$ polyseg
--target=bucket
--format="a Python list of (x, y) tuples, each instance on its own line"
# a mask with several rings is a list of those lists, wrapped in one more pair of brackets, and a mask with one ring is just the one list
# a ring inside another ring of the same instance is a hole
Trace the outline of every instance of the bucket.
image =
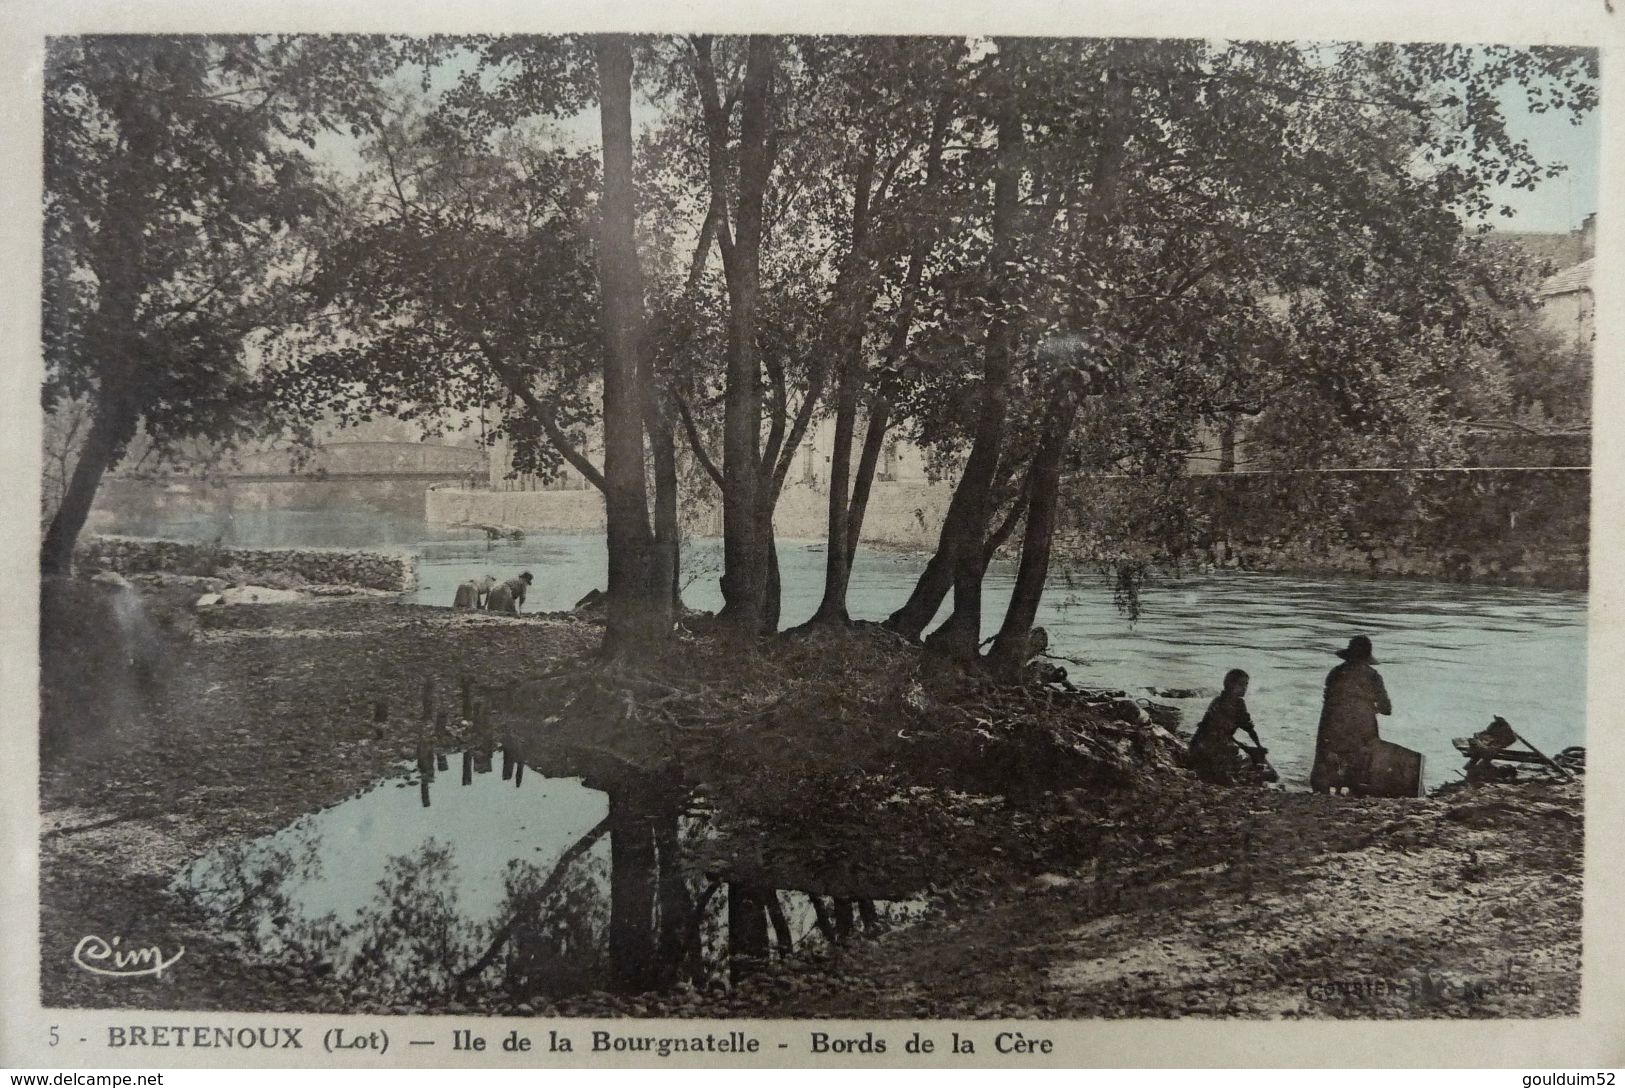
[(1378, 739), (1373, 746), (1365, 777), (1360, 790), (1361, 795), (1379, 797), (1418, 797), (1423, 795), (1423, 776), (1424, 758), (1421, 753), (1392, 742)]

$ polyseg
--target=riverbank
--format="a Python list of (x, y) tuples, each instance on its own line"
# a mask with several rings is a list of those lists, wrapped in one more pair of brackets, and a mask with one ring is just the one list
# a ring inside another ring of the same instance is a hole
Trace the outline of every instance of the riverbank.
[[(839, 897), (925, 895), (935, 909), (915, 926), (827, 951), (814, 939), (734, 989), (680, 986), (661, 996), (586, 995), (536, 1003), (496, 990), (401, 1001), (365, 993), (309, 963), (278, 962), (170, 891), (175, 872), (202, 853), (269, 833), (369, 786), (416, 755), (419, 692), (428, 678), (445, 699), (463, 676), (505, 683), (492, 713), (514, 743), (539, 770), (590, 743), (628, 753), (604, 713), (582, 713), (580, 676), (604, 677), (590, 657), (600, 629), (578, 616), (496, 617), (342, 598), (205, 611), (141, 711), (47, 759), (41, 775), (42, 983), (46, 1005), (102, 1007), (850, 1016), (987, 1015), (1566, 1015), (1577, 1008), (1581, 835), (1578, 788), (1493, 791), (1439, 801), (1356, 801), (1201, 787), (1162, 758), (1178, 747), (1148, 731), (1097, 721), (1037, 693), (1000, 701), (918, 670), (918, 655), (875, 632), (786, 642), (741, 656), (686, 637), (678, 670), (622, 679), (668, 688), (645, 701), (666, 709), (690, 781), (699, 782), (724, 834), (693, 870)], [(84, 936), (120, 934), (186, 954), (162, 979), (105, 981), (72, 965), (72, 949)], [(1421, 975), (1474, 982), (1475, 1001), (1387, 999), (1375, 1010), (1355, 992), (1376, 977), (1428, 996)], [(1033, 736), (1027, 714), (1041, 711), (1073, 731)], [(774, 824), (775, 814), (813, 801), (820, 819)], [(563, 699), (576, 699), (576, 738), (557, 730)], [(1334, 999), (1310, 996), (1311, 987), (1330, 983)], [(1348, 909), (1353, 899), (1372, 904), (1368, 918)]]
[[(1353, 469), (1295, 472), (1237, 472), (1191, 475), (1172, 482), (1121, 476), (1070, 476), (1064, 506), (1074, 516), (1060, 527), (1056, 554), (1087, 562), (1129, 555), (1179, 554), (1190, 568), (1320, 577), (1345, 576), (1582, 591), (1588, 586), (1590, 469), (1580, 466)], [(430, 525), (489, 524), (519, 527), (531, 533), (603, 533), (603, 503), (597, 491), (474, 491), (441, 488), (426, 493), (425, 518)], [(937, 544), (952, 490), (948, 484), (922, 480), (876, 481), (863, 526), (862, 548), (930, 554)], [(791, 479), (775, 509), (774, 526), (780, 541), (822, 538), (827, 530), (825, 484)], [(1170, 502), (1190, 512), (1189, 539), (1170, 539), (1161, 519)], [(703, 507), (691, 527), (697, 535), (721, 535), (720, 509)]]

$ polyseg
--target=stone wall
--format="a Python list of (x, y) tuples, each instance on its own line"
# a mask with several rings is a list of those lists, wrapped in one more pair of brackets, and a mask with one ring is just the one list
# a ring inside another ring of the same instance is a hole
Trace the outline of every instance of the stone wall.
[(79, 569), (100, 568), (126, 573), (161, 572), (213, 576), (229, 571), (250, 580), (257, 577), (278, 580), (291, 579), (317, 585), (350, 585), (389, 591), (407, 591), (417, 584), (417, 561), (414, 555), (340, 549), (219, 547), (201, 543), (114, 536), (93, 536), (82, 539), (74, 553)]
[[(531, 531), (602, 532), (605, 527), (604, 503), (599, 491), (472, 491), (441, 488), (429, 492), (426, 498), (426, 520), (435, 525), (481, 524), (498, 525)], [(950, 485), (916, 482), (875, 482), (864, 525), (864, 542), (902, 548), (934, 549), (951, 492)], [(787, 484), (775, 511), (775, 533), (782, 540), (821, 539), (825, 536), (828, 495), (822, 486), (800, 482)], [(721, 534), (720, 508), (715, 504), (688, 503), (683, 511), (690, 531), (703, 537)]]
[[(1262, 572), (1420, 578), (1478, 583), (1584, 589), (1588, 580), (1590, 472), (1585, 468), (1484, 468), (1411, 471), (1353, 470), (1301, 473), (1241, 473), (1192, 476), (1166, 486), (1120, 477), (1075, 478), (1067, 483), (1068, 551), (1094, 558), (1146, 555), (1164, 541), (1178, 540), (1183, 562)], [(427, 495), (427, 518), (432, 524), (494, 524), (539, 531), (602, 533), (604, 526), (603, 501), (597, 490), (505, 492), (436, 489)], [(910, 481), (875, 483), (862, 538), (871, 545), (928, 550), (935, 546), (952, 489), (946, 484)], [(776, 510), (775, 531), (780, 540), (823, 538), (828, 494), (820, 484), (789, 483)], [(720, 510), (690, 502), (685, 508), (689, 530), (704, 537), (721, 534)]]
[(522, 491), (497, 491), (438, 488), (428, 492), (425, 498), (425, 519), (431, 525), (493, 525), (535, 531), (602, 533), (605, 529), (604, 499), (598, 490)]
[(1479, 468), (1406, 471), (1352, 470), (1306, 473), (1244, 473), (1191, 477), (1166, 486), (1119, 477), (1074, 480), (1071, 484), (1072, 544), (1083, 553), (1098, 556), (1149, 554), (1159, 542), (1178, 541), (1187, 562), (1260, 572), (1406, 577), (1470, 583), (1584, 589), (1588, 582), (1590, 477), (1588, 468)]

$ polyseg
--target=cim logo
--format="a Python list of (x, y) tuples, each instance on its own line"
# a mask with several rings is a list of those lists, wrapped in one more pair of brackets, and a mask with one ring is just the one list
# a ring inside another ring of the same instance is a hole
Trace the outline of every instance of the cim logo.
[(159, 977), (185, 954), (184, 946), (179, 947), (172, 956), (166, 958), (158, 945), (152, 945), (136, 948), (122, 948), (123, 937), (114, 936), (110, 941), (99, 936), (91, 935), (82, 938), (75, 947), (72, 957), (74, 963), (87, 972), (108, 977)]

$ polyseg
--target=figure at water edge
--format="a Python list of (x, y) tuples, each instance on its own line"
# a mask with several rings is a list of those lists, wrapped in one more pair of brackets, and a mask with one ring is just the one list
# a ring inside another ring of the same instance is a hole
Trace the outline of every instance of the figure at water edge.
[(1360, 791), (1367, 778), (1368, 763), (1379, 738), (1377, 715), (1391, 715), (1392, 707), (1380, 674), (1376, 670), (1372, 642), (1366, 635), (1351, 637), (1348, 647), (1335, 653), (1345, 662), (1331, 670), (1327, 677), (1317, 737), (1316, 752), (1310, 783), (1314, 792)]
[(486, 606), (487, 610), (518, 616), (520, 607), (525, 601), (527, 588), (533, 583), (533, 575), (528, 570), (492, 588), (489, 593)]
[[(1265, 752), (1245, 702), (1250, 678), (1248, 673), (1238, 668), (1229, 670), (1225, 676), (1221, 694), (1212, 700), (1193, 737), (1190, 747), (1191, 768), (1205, 781), (1221, 785), (1235, 785)], [(1239, 730), (1245, 732), (1253, 741), (1253, 747), (1244, 751), (1234, 737)]]

